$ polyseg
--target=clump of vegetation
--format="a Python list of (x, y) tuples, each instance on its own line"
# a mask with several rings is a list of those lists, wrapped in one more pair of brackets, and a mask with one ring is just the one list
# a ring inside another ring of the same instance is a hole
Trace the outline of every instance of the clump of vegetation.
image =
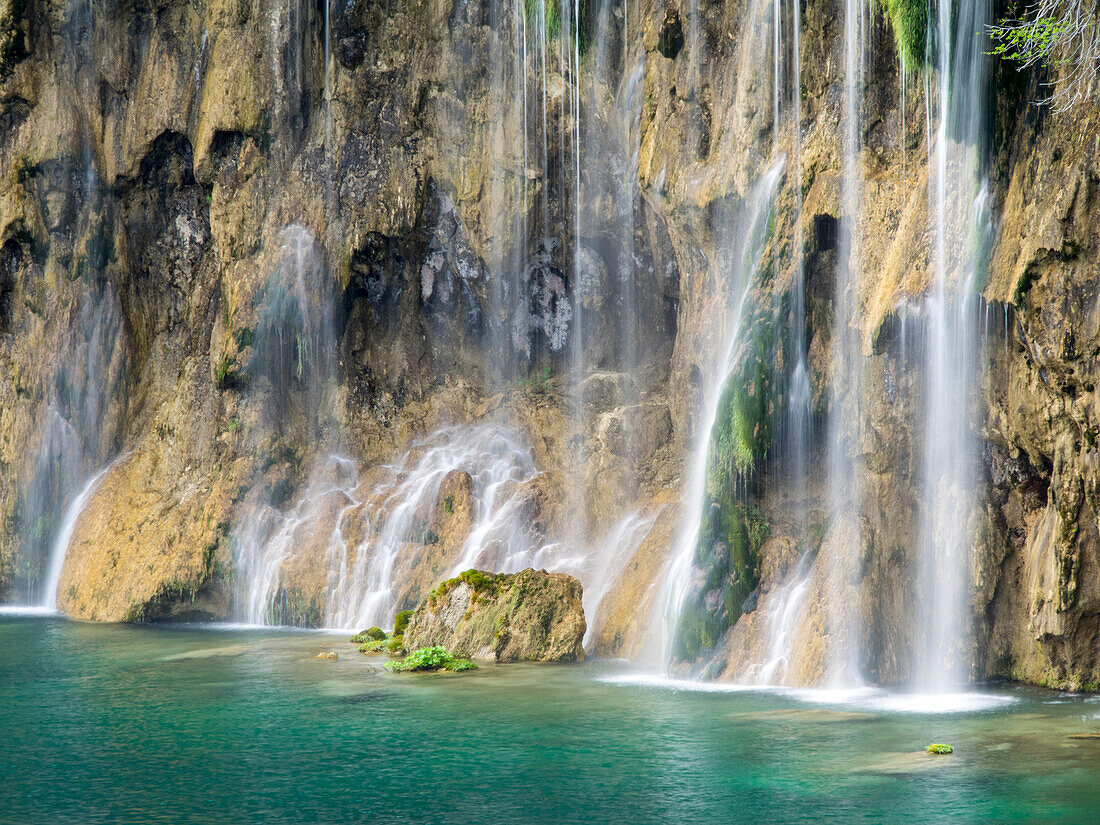
[(951, 745), (939, 743), (928, 744), (928, 746), (925, 751), (930, 754), (940, 755), (953, 754), (953, 748)]
[(386, 633), (380, 627), (372, 627), (362, 631), (351, 638), (352, 643), (360, 644), (370, 641), (377, 641), (386, 639)]
[(929, 9), (927, 0), (881, 0), (882, 6), (891, 24), (897, 50), (907, 68), (922, 69), (926, 67), (931, 57), (930, 50), (928, 23), (929, 19)]
[[(561, 34), (563, 17), (561, 0), (524, 0), (524, 6), (529, 26), (534, 27), (541, 24), (547, 41), (555, 39)], [(578, 0), (574, 3), (570, 1), (569, 10), (571, 38), (580, 55), (585, 55), (588, 46), (587, 19), (587, 0)]]
[(543, 370), (530, 377), (521, 377), (516, 383), (520, 387), (545, 388), (551, 380), (552, 376), (552, 370), (550, 366), (546, 366)]
[(443, 670), (453, 672), (458, 672), (477, 669), (477, 665), (468, 660), (452, 656), (446, 649), (440, 646), (419, 648), (401, 660), (388, 662), (385, 666), (392, 672), (422, 672)]
[(350, 641), (359, 645), (359, 652), (365, 654), (388, 653), (396, 655), (403, 654), (405, 650), (404, 633), (414, 611), (410, 610), (406, 610), (396, 613), (394, 620), (394, 629), (389, 635), (379, 627), (372, 627), (361, 632), (352, 637)]

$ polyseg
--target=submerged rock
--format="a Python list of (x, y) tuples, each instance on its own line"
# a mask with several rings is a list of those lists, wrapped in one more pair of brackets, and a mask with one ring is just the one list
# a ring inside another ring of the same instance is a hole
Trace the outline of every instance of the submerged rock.
[(513, 574), (494, 574), (471, 570), (440, 584), (419, 606), (409, 621), (405, 636), (407, 649), (442, 646), (456, 656), (495, 661), (541, 661), (574, 662), (585, 658), (582, 643), (586, 625), (581, 599), (582, 588), (578, 580), (571, 576), (529, 569)]

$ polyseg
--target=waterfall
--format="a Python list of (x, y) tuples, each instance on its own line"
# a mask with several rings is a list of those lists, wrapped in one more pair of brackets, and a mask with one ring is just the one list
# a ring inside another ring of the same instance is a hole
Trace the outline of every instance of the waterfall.
[(46, 589), (42, 604), (45, 609), (56, 611), (58, 588), (64, 563), (72, 537), (75, 531), (78, 519), (87, 505), (89, 500), (110, 468), (106, 467), (97, 472), (90, 478), (81, 491), (67, 507), (52, 550), (46, 577)]
[(577, 576), (583, 585), (583, 604), (587, 625), (584, 643), (586, 650), (590, 650), (607, 622), (606, 604), (611, 592), (642, 542), (650, 533), (659, 515), (659, 511), (647, 513), (636, 510), (629, 513), (611, 528), (595, 550), (576, 559), (567, 559), (555, 565), (554, 569), (563, 570)]
[(272, 601), (292, 530), (287, 523), (301, 520), (302, 514), (284, 516), (281, 507), (297, 465), (305, 460), (286, 439), (296, 433), (298, 443), (318, 443), (319, 448), (307, 476), (306, 491), (324, 486), (331, 477), (327, 454), (339, 451), (343, 440), (332, 394), (336, 374), (333, 283), (312, 233), (301, 225), (293, 224), (280, 232), (278, 248), (269, 259), (267, 276), (260, 296), (249, 364), (250, 386), (247, 402), (257, 420), (248, 433), (253, 448), (262, 459), (258, 464), (252, 490), (245, 503), (243, 519), (233, 528), (230, 538), (238, 563), (238, 617), (256, 623), (271, 617)]
[(666, 630), (663, 642), (663, 661), (670, 662), (677, 656), (676, 647), (690, 596), (702, 596), (704, 586), (694, 562), (703, 518), (708, 456), (712, 435), (724, 390), (734, 365), (734, 358), (745, 334), (746, 311), (758, 265), (764, 249), (771, 210), (785, 166), (781, 158), (752, 187), (735, 218), (730, 220), (728, 228), (730, 245), (729, 259), (713, 263), (717, 267), (729, 265), (732, 270), (726, 278), (718, 278), (719, 283), (729, 282), (728, 308), (717, 316), (724, 319), (723, 339), (705, 377), (706, 396), (703, 401), (703, 415), (688, 462), (690, 474), (684, 490), (685, 512), (667, 571), (664, 575), (666, 592), (663, 601)]
[[(513, 432), (498, 425), (445, 428), (413, 446), (394, 464), (373, 468), (368, 478), (361, 475), (355, 462), (343, 456), (329, 456), (314, 473), (295, 505), (285, 512), (269, 506), (247, 524), (257, 535), (240, 534), (240, 567), (248, 578), (247, 599), (241, 618), (256, 625), (279, 619), (287, 566), (303, 553), (312, 567), (318, 558), (327, 559), (319, 624), (343, 629), (387, 624), (397, 610), (412, 607), (437, 581), (473, 567), (499, 572), (512, 572), (548, 562), (546, 542), (531, 527), (531, 484), (539, 474), (530, 457), (530, 448)], [(452, 518), (458, 519), (460, 542), (437, 532)]]
[(978, 367), (980, 323), (978, 299), (982, 285), (983, 240), (988, 234), (988, 196), (980, 163), (985, 135), (985, 113), (988, 1), (960, 4), (953, 22), (951, 4), (941, 3), (936, 28), (938, 52), (935, 138), (929, 161), (930, 194), (934, 244), (932, 289), (926, 303), (927, 335), (924, 365), (925, 434), (921, 469), (921, 511), (918, 553), (918, 610), (913, 667), (913, 684), (922, 691), (953, 691), (964, 687), (969, 678), (969, 616), (970, 551), (978, 505), (978, 450), (974, 412)]
[(830, 379), (829, 454), (830, 525), (823, 547), (828, 567), (826, 680), (833, 687), (860, 685), (860, 636), (858, 599), (850, 587), (861, 541), (859, 513), (862, 496), (862, 469), (859, 464), (863, 386), (862, 340), (858, 329), (860, 280), (862, 275), (859, 235), (860, 211), (859, 163), (865, 38), (865, 0), (845, 0), (844, 92), (841, 199), (841, 214), (835, 294), (835, 315)]

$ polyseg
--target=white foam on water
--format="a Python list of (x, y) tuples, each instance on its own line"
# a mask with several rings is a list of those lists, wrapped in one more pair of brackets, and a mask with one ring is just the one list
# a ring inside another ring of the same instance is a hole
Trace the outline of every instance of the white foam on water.
[(2, 605), (0, 608), (0, 615), (21, 616), (55, 616), (57, 612), (52, 609), (44, 606), (12, 605)]
[(609, 675), (598, 677), (596, 681), (607, 684), (632, 687), (655, 688), (678, 692), (726, 693), (769, 692), (777, 689), (731, 683), (713, 682), (673, 678), (654, 673), (627, 673)]
[(784, 696), (806, 704), (846, 707), (859, 710), (898, 714), (929, 715), (982, 712), (1015, 704), (1018, 700), (1012, 695), (974, 692), (938, 693), (898, 693), (871, 687), (849, 688), (794, 688), (782, 686), (753, 685), (680, 679), (649, 673), (620, 673), (598, 677), (597, 682), (615, 685), (661, 689), (678, 692), (721, 693), (736, 694), (752, 693)]

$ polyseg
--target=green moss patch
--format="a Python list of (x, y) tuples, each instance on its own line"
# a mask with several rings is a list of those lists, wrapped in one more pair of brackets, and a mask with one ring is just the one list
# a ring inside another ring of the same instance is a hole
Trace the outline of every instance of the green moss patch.
[(928, 42), (928, 27), (929, 9), (928, 0), (881, 0), (882, 7), (891, 23), (896, 47), (906, 66), (911, 69), (925, 69), (932, 57)]
[(414, 612), (413, 610), (404, 610), (399, 612), (395, 615), (393, 633), (394, 636), (402, 636)]
[(951, 745), (939, 743), (928, 744), (926, 751), (927, 753), (937, 755), (945, 755), (953, 753), (953, 748)]
[(475, 569), (471, 569), (463, 572), (458, 576), (440, 583), (430, 592), (428, 598), (434, 600), (444, 597), (460, 583), (466, 583), (474, 592), (475, 596), (488, 596), (495, 595), (500, 590), (499, 576), (489, 573), (484, 573)]
[(760, 313), (746, 322), (751, 334), (734, 359), (737, 366), (728, 377), (720, 397), (708, 448), (702, 516), (692, 564), (701, 574), (701, 583), (683, 602), (673, 645), (673, 659), (682, 662), (693, 662), (704, 651), (716, 647), (724, 632), (740, 618), (747, 600), (759, 584), (759, 550), (771, 533), (765, 512), (753, 503), (751, 491), (774, 439), (773, 423), (782, 418), (784, 389), (776, 383), (776, 363), (785, 363), (786, 336), (775, 336), (775, 318), (785, 316), (782, 303), (772, 312)]

